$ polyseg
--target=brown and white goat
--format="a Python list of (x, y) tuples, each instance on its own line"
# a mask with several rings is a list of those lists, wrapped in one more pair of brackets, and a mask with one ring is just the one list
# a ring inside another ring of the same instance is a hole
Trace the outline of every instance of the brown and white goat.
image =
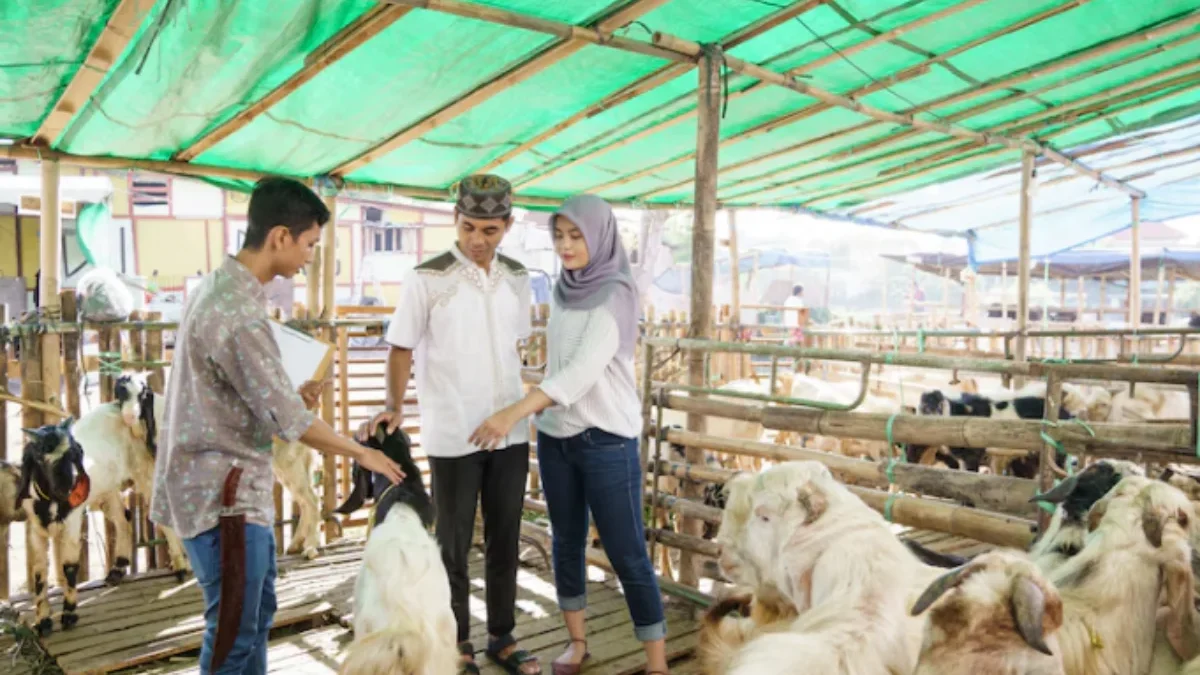
[(827, 468), (816, 461), (787, 462), (757, 475), (731, 481), (725, 515), (717, 540), (723, 545), (721, 563), (725, 575), (752, 588), (774, 588), (798, 610), (799, 617), (785, 630), (756, 634), (734, 651), (724, 672), (734, 675), (767, 675), (803, 672), (843, 675), (912, 672), (919, 650), (923, 621), (908, 614), (914, 584), (925, 585), (938, 571), (921, 564), (892, 533), (886, 520), (835, 480)]
[(993, 675), (1064, 675), (1055, 634), (1063, 622), (1063, 606), (1057, 590), (1047, 581), (1034, 563), (1016, 551), (997, 550), (984, 554), (936, 579), (924, 592), (911, 610), (914, 615), (926, 614), (925, 637), (914, 675), (955, 675), (975, 673)]
[(15, 504), (26, 511), (26, 544), (32, 572), (31, 587), (35, 602), (35, 627), (41, 637), (49, 634), (53, 627), (48, 596), (49, 558), (51, 543), (59, 568), (59, 584), (64, 587), (61, 621), (64, 630), (77, 624), (77, 588), (80, 552), (79, 529), (86, 514), (83, 506), (88, 497), (90, 482), (84, 467), (84, 451), (70, 431), (75, 420), (68, 418), (58, 424), (23, 430), (28, 438), (23, 451), (19, 484), (16, 490)]

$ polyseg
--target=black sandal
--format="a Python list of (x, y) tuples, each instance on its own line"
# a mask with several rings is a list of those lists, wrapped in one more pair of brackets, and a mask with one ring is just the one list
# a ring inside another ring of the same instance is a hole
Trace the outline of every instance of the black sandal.
[[(481, 672), (479, 666), (473, 661), (462, 660), (460, 664), (459, 671), (460, 675), (480, 675)], [(471, 642), (462, 642), (458, 644), (458, 650), (461, 656), (474, 658), (474, 648)]]
[[(513, 651), (506, 657), (501, 657), (500, 652), (507, 648), (516, 644), (516, 639), (510, 634), (489, 642), (485, 653), (489, 660), (502, 668), (511, 675), (541, 675), (542, 671), (537, 658), (524, 649), (517, 649)], [(529, 663), (538, 664), (538, 670), (533, 673), (526, 673), (521, 666)]]
[(579, 662), (575, 664), (553, 663), (553, 675), (577, 675), (582, 669), (583, 664), (590, 658), (590, 653), (587, 649), (587, 639), (575, 639), (573, 638), (569, 644), (582, 644), (584, 647), (584, 653)]

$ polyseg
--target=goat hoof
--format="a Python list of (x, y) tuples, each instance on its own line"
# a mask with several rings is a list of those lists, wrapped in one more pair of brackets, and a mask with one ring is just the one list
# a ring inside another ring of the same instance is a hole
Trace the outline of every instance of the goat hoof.
[(177, 582), (183, 582), (187, 578), (188, 574), (188, 570), (178, 570), (174, 572), (175, 579), (176, 577)]
[(53, 622), (51, 618), (47, 617), (38, 622), (36, 629), (39, 637), (44, 638), (51, 634), (53, 627)]
[(319, 553), (318, 549), (314, 548), (305, 549), (303, 555), (308, 560), (314, 560), (319, 557)]
[(125, 576), (125, 572), (120, 569), (112, 569), (107, 575), (105, 579), (106, 584), (113, 586), (119, 585), (123, 580)]
[(69, 630), (78, 624), (79, 618), (77, 614), (73, 612), (68, 613), (64, 612), (61, 618), (61, 622), (63, 630)]

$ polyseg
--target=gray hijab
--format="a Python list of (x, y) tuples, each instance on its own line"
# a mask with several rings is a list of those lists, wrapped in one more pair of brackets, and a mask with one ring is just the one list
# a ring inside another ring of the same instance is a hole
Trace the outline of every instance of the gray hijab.
[(558, 217), (565, 216), (579, 228), (587, 245), (589, 256), (589, 263), (581, 270), (564, 270), (554, 288), (555, 300), (564, 308), (589, 310), (602, 306), (611, 312), (618, 325), (620, 339), (618, 353), (631, 358), (634, 354), (638, 335), (639, 295), (628, 258), (621, 240), (615, 216), (609, 204), (597, 196), (584, 194), (569, 198), (552, 217), (550, 223), (552, 229)]

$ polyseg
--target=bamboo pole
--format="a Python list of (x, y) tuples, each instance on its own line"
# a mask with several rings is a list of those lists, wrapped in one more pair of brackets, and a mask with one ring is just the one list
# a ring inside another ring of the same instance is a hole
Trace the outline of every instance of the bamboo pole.
[[(123, 352), (121, 331), (115, 327), (101, 327), (98, 338), (100, 352), (119, 355)], [(116, 380), (110, 367), (105, 366), (102, 358), (100, 373), (100, 403), (112, 402), (115, 398), (115, 384)], [(106, 551), (106, 565), (111, 568), (115, 560), (116, 529), (114, 524), (105, 513), (103, 518), (105, 533), (104, 543)]]
[(184, 162), (190, 161), (248, 125), (259, 116), (282, 101), (306, 83), (408, 14), (413, 8), (379, 5), (369, 9), (313, 50), (305, 60), (303, 67), (262, 97), (175, 154), (174, 159)]
[[(1051, 374), (1047, 380), (1044, 417), (1050, 427), (1057, 425), (1059, 418), (1059, 411), (1062, 401), (1062, 382), (1058, 374)], [(1043, 443), (1040, 454), (1038, 481), (1040, 492), (1045, 493), (1052, 489), (1055, 481), (1056, 449), (1052, 443)], [(1050, 523), (1050, 512), (1040, 511), (1037, 521), (1041, 532), (1045, 532)]]
[[(322, 242), (321, 319), (327, 321), (336, 318), (336, 255), (338, 208), (336, 196), (326, 196), (323, 200), (331, 215), (329, 221), (322, 229)], [(326, 516), (325, 538), (327, 546), (342, 536), (340, 522), (334, 513), (337, 503), (337, 457), (323, 453), (322, 494), (322, 511)], [(331, 386), (323, 390), (321, 398), (321, 411), (323, 420), (335, 429), (334, 391)], [(322, 332), (325, 339), (331, 343), (336, 343), (336, 333), (334, 327), (327, 327)], [(332, 372), (325, 377), (332, 378)]]
[[(1015, 358), (1018, 363), (1027, 361), (1027, 338), (1029, 305), (1031, 225), (1032, 215), (1032, 192), (1034, 188), (1034, 166), (1035, 158), (1032, 153), (1026, 152), (1022, 154), (1022, 185), (1020, 199), (1020, 217), (1019, 240), (1018, 273), (1017, 332), (1015, 343)], [(1019, 389), (1023, 384), (1023, 379), (1018, 377), (1014, 382), (1014, 387)]]
[[(691, 314), (690, 334), (696, 336), (711, 336), (716, 209), (716, 186), (718, 170), (718, 145), (720, 129), (721, 91), (720, 63), (724, 53), (717, 47), (705, 52), (699, 65), (697, 147), (695, 206), (692, 237), (691, 292), (690, 310)], [(705, 386), (705, 355), (698, 351), (688, 354), (688, 382), (693, 386)], [(698, 580), (694, 560), (685, 553), (680, 562), (679, 581), (686, 586), (695, 587)], [(704, 418), (698, 415), (688, 415), (687, 425), (689, 430), (702, 433), (707, 429)], [(703, 524), (690, 519), (683, 519), (682, 530), (685, 534), (699, 535)], [(686, 455), (689, 462), (703, 463), (703, 452), (690, 449)], [(697, 486), (685, 486), (684, 497), (703, 497)]]
[(1029, 502), (1038, 490), (1034, 481), (1017, 478), (948, 470), (916, 464), (898, 463), (888, 469), (888, 462), (876, 462), (796, 447), (726, 438), (671, 429), (667, 431), (667, 440), (674, 444), (689, 447), (697, 447), (716, 452), (766, 459), (774, 462), (795, 461), (816, 461), (822, 463), (845, 482), (864, 482), (877, 486), (887, 486), (889, 481), (901, 490), (951, 500), (983, 509), (1032, 518), (1041, 510)]
[[(135, 487), (128, 493), (128, 512), (131, 516), (130, 525), (133, 544), (133, 554), (130, 564), (130, 575), (137, 575), (141, 568), (139, 550), (142, 543), (151, 538), (146, 536), (148, 519), (145, 507), (148, 495), (144, 495), (138, 492)], [(144, 332), (139, 330), (130, 330), (129, 335), (130, 358), (133, 362), (145, 363), (145, 351)], [(155, 552), (152, 547), (145, 550), (147, 559), (145, 568), (147, 572), (156, 567)], [(145, 318), (140, 310), (134, 310), (129, 318), (136, 322), (140, 322)], [(141, 365), (130, 369), (136, 372), (145, 371)]]
[(990, 418), (957, 416), (952, 417), (827, 411), (796, 407), (744, 405), (723, 401), (668, 394), (665, 407), (694, 415), (707, 415), (760, 423), (767, 429), (887, 442), (889, 422), (892, 430), (891, 440), (898, 443), (984, 448), (993, 447), (1038, 451), (1043, 447), (1042, 433), (1063, 444), (1067, 452), (1078, 454), (1085, 452), (1123, 458), (1154, 453), (1176, 462), (1197, 463), (1189, 427), (1180, 424), (1142, 425), (1097, 424), (1089, 426), (1094, 435), (1081, 425), (1045, 426), (1042, 420), (1003, 420)]
[[(32, 334), (23, 335), (20, 341), (20, 369), (22, 398), (34, 402), (41, 402), (44, 398), (42, 356), (43, 343), (39, 336)], [(22, 411), (21, 418), (22, 427), (31, 429), (40, 427), (47, 422), (42, 412), (31, 406), (25, 406)], [(26, 580), (31, 592), (33, 580), (32, 556), (26, 555)], [(32, 550), (31, 545), (30, 528), (26, 527), (26, 551)]]
[[(862, 500), (867, 506), (886, 515), (890, 512), (892, 522), (917, 528), (933, 530), (997, 545), (1025, 549), (1032, 542), (1033, 522), (1024, 519), (986, 512), (981, 510), (855, 486), (845, 485), (846, 489)], [(737, 472), (679, 463), (664, 462), (663, 473), (690, 480), (684, 482), (705, 481), (727, 483)]]
[[(1170, 325), (1174, 318), (1175, 308), (1175, 293), (1177, 281), (1177, 267), (1173, 265), (1170, 272), (1166, 310), (1167, 316), (1165, 324)], [(1181, 335), (1180, 340), (1184, 339)]]
[(1166, 284), (1166, 270), (1160, 255), (1160, 259), (1158, 267), (1155, 297), (1154, 313), (1151, 324), (1156, 326), (1163, 324), (1163, 310), (1164, 292)]
[[(1140, 214), (1141, 200), (1135, 197), (1131, 201), (1131, 244), (1128, 293), (1129, 325), (1135, 328), (1142, 324), (1141, 300), (1141, 265), (1140, 242)], [(1138, 345), (1135, 343), (1133, 349), (1137, 349)]]
[[(2, 525), (0, 529), (0, 600), (8, 600), (10, 596), (10, 575), (9, 568), (10, 534), (8, 525)], [(4, 399), (0, 397), (0, 461), (9, 461), (8, 424), (8, 405)], [(7, 390), (9, 349), (7, 341), (0, 341), (0, 375), (3, 379), (5, 384), (4, 389)], [(8, 305), (0, 302), (0, 327), (8, 324)]]
[[(165, 360), (163, 332), (161, 328), (152, 327), (161, 321), (162, 315), (160, 311), (147, 312), (146, 318), (149, 325), (145, 330), (145, 356), (148, 361), (154, 363), (160, 363)], [(147, 531), (151, 533), (151, 538), (155, 541), (163, 542), (156, 545), (154, 550), (159, 567), (165, 567), (170, 558), (168, 548), (161, 528), (147, 517), (146, 523)], [(166, 380), (165, 367), (161, 366), (151, 367), (147, 379), (147, 383), (152, 391), (158, 396), (164, 396)]]

